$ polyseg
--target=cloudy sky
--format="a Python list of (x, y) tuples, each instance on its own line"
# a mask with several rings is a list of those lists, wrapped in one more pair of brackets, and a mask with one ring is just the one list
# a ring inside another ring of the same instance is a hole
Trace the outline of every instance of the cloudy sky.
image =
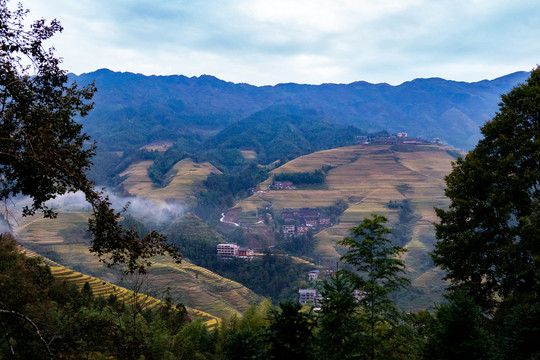
[(359, 80), (397, 84), (419, 77), (441, 77), (454, 80), (475, 81), (494, 78), (516, 71), (528, 71), (540, 63), (540, 1), (536, 0), (201, 0), (19, 0), (31, 11), (30, 18), (59, 19), (66, 30), (51, 41), (64, 61), (63, 68), (78, 74), (104, 68), (115, 70), (158, 75), (181, 74), (189, 76), (209, 74), (228, 81), (262, 85), (289, 82), (316, 84), (327, 82), (348, 83)]

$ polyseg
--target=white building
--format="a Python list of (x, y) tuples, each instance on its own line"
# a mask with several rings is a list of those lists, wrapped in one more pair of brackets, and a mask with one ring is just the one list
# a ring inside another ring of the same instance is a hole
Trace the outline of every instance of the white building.
[(305, 305), (308, 301), (312, 301), (313, 306), (320, 306), (321, 301), (322, 297), (319, 293), (318, 295), (316, 289), (299, 289), (299, 303), (303, 305)]
[(317, 280), (319, 276), (320, 272), (319, 270), (313, 270), (308, 273), (308, 279), (309, 281), (313, 280)]
[(223, 260), (233, 259), (234, 258), (238, 256), (238, 254), (239, 246), (234, 244), (218, 244), (217, 247), (217, 256)]

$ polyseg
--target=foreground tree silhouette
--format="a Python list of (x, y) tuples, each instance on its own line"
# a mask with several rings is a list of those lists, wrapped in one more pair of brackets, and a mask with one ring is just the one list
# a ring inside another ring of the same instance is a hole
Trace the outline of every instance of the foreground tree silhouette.
[(323, 282), (321, 306), (317, 323), (320, 329), (317, 335), (317, 346), (319, 350), (319, 358), (330, 360), (339, 360), (356, 359), (364, 342), (364, 335), (361, 330), (359, 315), (360, 311), (358, 301), (354, 293), (355, 287), (342, 272), (338, 271), (328, 280)]
[(435, 225), (437, 240), (433, 254), (434, 263), (447, 271), (446, 277), (451, 283), (451, 289), (466, 288), (484, 312), (493, 313), (506, 306), (511, 307), (515, 304), (531, 304), (537, 302), (540, 294), (540, 68), (534, 69), (526, 83), (518, 86), (502, 97), (499, 111), (492, 120), (486, 123), (481, 130), (484, 137), (473, 150), (453, 164), (453, 171), (446, 178), (447, 187), (446, 194), (451, 200), (449, 210), (436, 209), (440, 223)]
[(96, 90), (93, 84), (79, 88), (76, 83), (68, 84), (67, 72), (59, 68), (60, 60), (54, 56), (52, 49), (46, 50), (42, 43), (63, 29), (56, 19), (49, 24), (39, 19), (28, 28), (23, 24), (28, 11), (19, 6), (14, 12), (9, 9), (7, 0), (0, 0), (0, 200), (6, 201), (20, 194), (30, 197), (33, 203), (23, 208), (23, 215), (32, 215), (41, 210), (45, 217), (55, 218), (56, 213), (45, 206), (45, 202), (60, 194), (82, 191), (91, 205), (94, 215), (90, 220), (89, 227), (93, 235), (93, 241), (90, 250), (98, 255), (102, 261), (110, 265), (119, 263), (126, 264), (128, 272), (143, 271), (150, 265), (149, 258), (155, 255), (171, 254), (177, 261), (181, 259), (176, 247), (167, 243), (165, 237), (155, 232), (141, 238), (132, 230), (122, 228), (119, 224), (120, 214), (112, 209), (107, 197), (94, 189), (94, 183), (86, 177), (86, 172), (92, 164), (90, 159), (95, 153), (95, 144), (90, 143), (90, 137), (82, 131), (82, 126), (74, 120), (76, 116), (84, 117), (92, 108), (91, 98)]
[(268, 350), (267, 355), (269, 359), (293, 360), (296, 359), (309, 359), (313, 358), (313, 329), (315, 325), (315, 320), (311, 311), (307, 313), (301, 311), (302, 306), (296, 302), (288, 301), (279, 305), (279, 309), (272, 309), (270, 316), (270, 324), (267, 329), (267, 338)]
[(388, 296), (393, 292), (408, 286), (410, 281), (399, 274), (404, 272), (404, 262), (398, 257), (407, 250), (399, 246), (393, 246), (387, 236), (392, 231), (383, 225), (388, 221), (383, 215), (372, 214), (371, 218), (366, 218), (357, 226), (350, 229), (351, 236), (346, 237), (337, 244), (349, 248), (341, 259), (355, 268), (356, 272), (346, 271), (355, 287), (363, 292), (363, 296), (359, 303), (363, 310), (359, 316), (364, 329), (367, 346), (366, 357), (370, 359), (377, 359), (383, 343), (390, 333), (388, 329), (397, 324), (401, 318), (399, 311)]

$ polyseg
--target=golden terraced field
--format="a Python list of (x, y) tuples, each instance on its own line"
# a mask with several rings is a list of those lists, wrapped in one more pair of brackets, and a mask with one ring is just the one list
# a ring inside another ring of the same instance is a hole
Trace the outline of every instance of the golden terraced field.
[[(451, 163), (454, 159), (446, 147), (435, 145), (411, 145), (396, 147), (384, 144), (369, 144), (322, 151), (297, 158), (272, 171), (272, 173), (305, 172), (321, 169), (325, 165), (334, 167), (328, 172), (325, 182), (326, 190), (292, 190), (270, 191), (254, 195), (236, 205), (242, 212), (241, 218), (253, 217), (256, 207), (261, 208), (271, 203), (277, 217), (282, 208), (320, 207), (329, 206), (341, 199), (346, 201), (349, 207), (340, 218), (340, 223), (317, 234), (317, 245), (316, 252), (323, 261), (335, 262), (339, 256), (335, 243), (348, 235), (348, 230), (373, 213), (382, 214), (389, 218), (390, 223), (397, 221), (398, 211), (387, 208), (387, 202), (410, 199), (418, 219), (414, 223), (412, 240), (404, 246), (409, 250), (405, 257), (411, 279), (414, 285), (426, 287), (426, 279), (434, 279), (441, 276), (436, 270), (431, 269), (427, 253), (431, 250), (435, 239), (432, 223), (437, 221), (433, 207), (447, 207), (448, 201), (444, 194), (444, 176), (451, 171)], [(260, 189), (264, 190), (271, 183), (271, 179), (260, 185)], [(440, 280), (436, 286), (441, 286)]]
[[(131, 290), (106, 282), (98, 278), (80, 273), (72, 270), (61, 265), (56, 262), (44, 257), (42, 257), (45, 264), (49, 266), (54, 277), (62, 281), (72, 282), (81, 289), (88, 282), (95, 296), (107, 297), (111, 295), (115, 295), (120, 300), (130, 304), (139, 304), (145, 309), (149, 309), (158, 306), (164, 306), (165, 302), (143, 293), (136, 293)], [(193, 319), (201, 319), (211, 328), (215, 326), (220, 319), (217, 317), (193, 308), (185, 307)], [(25, 248), (26, 255), (30, 257), (35, 257), (40, 255)]]
[[(156, 264), (149, 269), (145, 293), (157, 298), (164, 298), (167, 288), (175, 303), (180, 302), (193, 309), (221, 318), (245, 311), (250, 303), (257, 300), (257, 296), (251, 291), (240, 284), (222, 277), (205, 269), (184, 261), (180, 264), (175, 264), (167, 258), (156, 258)], [(97, 258), (88, 252), (89, 243), (90, 239), (86, 235), (88, 213), (82, 212), (60, 212), (57, 219), (44, 219), (40, 217), (23, 218), (15, 232), (15, 236), (24, 247), (55, 262), (60, 266), (64, 266), (77, 272), (84, 277), (95, 276), (103, 281), (130, 288), (129, 284), (122, 280), (122, 273), (118, 270), (110, 269), (99, 262)]]
[(153, 200), (184, 200), (193, 199), (193, 187), (196, 183), (206, 179), (210, 173), (219, 173), (221, 172), (208, 162), (200, 163), (196, 163), (189, 159), (183, 159), (175, 164), (171, 170), (167, 175), (172, 179), (167, 186), (163, 188), (153, 188), (152, 182), (147, 173), (148, 169), (153, 163), (153, 161), (142, 161), (131, 165), (119, 176), (124, 176), (127, 178), (121, 184), (129, 194), (140, 197), (144, 197)]

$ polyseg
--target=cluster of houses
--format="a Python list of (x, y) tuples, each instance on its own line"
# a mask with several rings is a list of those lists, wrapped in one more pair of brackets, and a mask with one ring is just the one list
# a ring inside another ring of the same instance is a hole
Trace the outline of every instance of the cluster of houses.
[[(408, 134), (405, 132), (401, 132), (393, 136), (385, 136), (373, 137), (371, 138), (367, 136), (356, 136), (357, 143), (362, 144), (376, 143), (391, 144), (397, 143), (410, 144), (429, 144), (430, 142), (424, 139), (416, 138), (408, 138)], [(431, 142), (433, 144), (438, 144), (440, 145), (444, 143), (438, 138), (434, 138)]]
[(270, 187), (268, 187), (272, 190), (292, 190), (296, 189), (296, 187), (293, 183), (292, 181), (274, 181)]
[(333, 225), (330, 217), (321, 214), (319, 209), (311, 208), (303, 208), (299, 209), (284, 209), (281, 213), (281, 217), (284, 223), (282, 226), (282, 231), (285, 236), (291, 236), (301, 234), (305, 234), (310, 230), (317, 232)]
[(252, 260), (254, 256), (254, 251), (249, 248), (240, 247), (235, 244), (217, 244), (217, 256), (222, 260), (228, 260), (236, 258), (248, 260)]
[[(320, 307), (322, 304), (322, 294), (318, 293), (316, 289), (299, 289), (299, 303), (302, 305), (310, 304), (314, 307)], [(362, 292), (359, 290), (354, 290), (353, 295), (358, 302), (363, 298)]]
[[(320, 307), (322, 303), (322, 294), (318, 293), (316, 289), (299, 289), (299, 303), (303, 305), (310, 304), (314, 307)], [(313, 270), (308, 273), (308, 281), (315, 281), (319, 279), (320, 271), (318, 270)], [(355, 298), (359, 301), (363, 298), (361, 290), (354, 290), (353, 294)], [(331, 274), (332, 271), (327, 270), (327, 275)]]

